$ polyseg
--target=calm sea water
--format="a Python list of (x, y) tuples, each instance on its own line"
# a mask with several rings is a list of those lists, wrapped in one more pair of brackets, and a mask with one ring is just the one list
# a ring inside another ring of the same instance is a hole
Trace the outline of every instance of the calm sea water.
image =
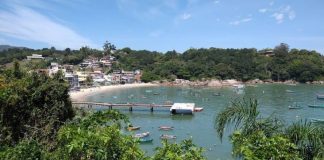
[[(278, 84), (264, 84), (255, 86), (246, 86), (242, 92), (236, 92), (231, 88), (201, 88), (179, 87), (150, 87), (126, 89), (122, 89), (105, 93), (94, 95), (87, 97), (88, 101), (121, 103), (132, 102), (163, 104), (165, 101), (193, 103), (200, 107), (204, 107), (203, 112), (199, 112), (192, 115), (171, 115), (167, 109), (158, 109), (151, 113), (148, 108), (134, 108), (133, 112), (129, 112), (127, 107), (119, 110), (128, 115), (133, 125), (137, 125), (141, 126), (140, 131), (133, 132), (136, 133), (147, 131), (151, 132), (151, 137), (154, 139), (152, 144), (142, 144), (141, 146), (149, 155), (153, 153), (156, 147), (162, 145), (159, 136), (162, 134), (170, 134), (178, 136), (176, 140), (178, 142), (184, 139), (192, 138), (195, 144), (206, 149), (205, 155), (210, 159), (233, 159), (231, 156), (231, 145), (228, 139), (230, 128), (224, 138), (222, 143), (217, 135), (214, 127), (215, 123), (215, 118), (219, 112), (229, 105), (231, 101), (240, 98), (254, 98), (258, 99), (262, 116), (267, 116), (272, 115), (282, 119), (287, 124), (303, 119), (312, 118), (324, 118), (324, 109), (316, 109), (307, 107), (307, 104), (324, 104), (324, 101), (316, 100), (316, 93), (324, 93), (324, 86), (318, 85), (308, 85), (302, 84), (294, 86)], [(298, 110), (289, 110), (288, 106), (294, 104), (292, 103), (297, 102), (304, 107)], [(159, 131), (158, 127), (162, 125), (171, 126), (176, 128), (172, 131)], [(214, 96), (213, 93), (221, 93), (221, 96)], [(290, 90), (294, 93), (290, 93), (285, 90)], [(159, 95), (154, 95), (154, 93), (159, 93)]]

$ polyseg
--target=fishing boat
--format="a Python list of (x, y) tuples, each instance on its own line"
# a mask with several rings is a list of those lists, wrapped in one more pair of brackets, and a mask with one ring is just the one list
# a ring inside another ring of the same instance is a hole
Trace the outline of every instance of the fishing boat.
[(233, 87), (239, 89), (243, 89), (245, 87), (244, 84), (234, 84)]
[(302, 109), (304, 107), (298, 106), (288, 106), (289, 109)]
[(311, 118), (310, 121), (313, 123), (324, 123), (324, 119)]
[(156, 92), (154, 92), (153, 95), (160, 95), (160, 93)]
[(213, 93), (213, 96), (221, 96), (221, 94), (219, 93)]
[(324, 108), (324, 104), (309, 104), (308, 107), (315, 108)]
[(153, 138), (139, 138), (139, 142), (142, 143), (151, 143), (153, 140)]
[(295, 91), (290, 90), (286, 90), (287, 93), (294, 93)]
[(287, 107), (290, 109), (300, 109), (304, 108), (296, 103), (293, 104), (295, 105), (291, 105)]
[(142, 133), (138, 133), (133, 136), (135, 138), (141, 138), (146, 137), (150, 135), (150, 132), (146, 132)]
[(199, 107), (196, 107), (194, 110), (194, 112), (199, 112), (203, 111), (203, 108)]
[(140, 128), (140, 126), (130, 126), (126, 128), (128, 129), (126, 130), (130, 131), (139, 130)]
[(144, 92), (149, 93), (153, 92), (151, 91), (153, 90), (147, 90)]
[(159, 137), (162, 139), (176, 139), (176, 136), (174, 135), (169, 135), (163, 134)]
[(324, 101), (324, 94), (317, 94), (317, 99), (323, 99)]
[(162, 130), (166, 131), (173, 130), (175, 128), (172, 126), (160, 126), (159, 129)]

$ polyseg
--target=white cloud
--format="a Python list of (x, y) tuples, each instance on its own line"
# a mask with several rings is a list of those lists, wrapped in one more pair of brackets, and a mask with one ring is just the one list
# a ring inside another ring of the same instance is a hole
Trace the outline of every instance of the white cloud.
[(245, 18), (240, 20), (230, 22), (230, 25), (241, 25), (239, 24), (244, 23), (252, 21), (252, 19), (250, 16), (249, 18)]
[(275, 20), (276, 20), (278, 24), (283, 23), (286, 17), (288, 17), (289, 20), (294, 20), (296, 18), (296, 14), (294, 10), (292, 9), (290, 5), (288, 5), (283, 7), (282, 7), (276, 12), (271, 15), (271, 17), (275, 18)]
[(264, 13), (268, 11), (268, 9), (264, 8), (260, 9), (259, 10), (260, 13)]
[(187, 20), (191, 18), (193, 16), (191, 14), (185, 13), (181, 15), (181, 19), (183, 20)]
[(296, 15), (294, 11), (290, 11), (288, 15), (288, 17), (290, 20), (294, 20), (296, 16)]
[(217, 4), (221, 2), (219, 0), (215, 0), (214, 3), (215, 4)]
[(279, 24), (283, 22), (284, 20), (284, 14), (282, 13), (275, 13), (271, 16), (274, 17), (276, 20), (278, 24), (279, 22)]
[(0, 11), (0, 34), (15, 38), (24, 40), (44, 43), (50, 46), (54, 46), (62, 49), (67, 47), (76, 49), (84, 45), (95, 46), (91, 41), (84, 37), (80, 35), (70, 28), (64, 25), (54, 21), (48, 17), (30, 8), (21, 5), (13, 4), (9, 5), (10, 10), (4, 11)]

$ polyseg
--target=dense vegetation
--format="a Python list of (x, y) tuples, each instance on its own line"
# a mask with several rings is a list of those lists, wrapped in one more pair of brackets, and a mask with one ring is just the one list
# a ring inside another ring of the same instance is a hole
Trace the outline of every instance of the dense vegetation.
[(160, 160), (166, 157), (170, 159), (179, 159), (186, 158), (198, 160), (205, 159), (202, 148), (194, 146), (191, 140), (186, 140), (180, 144), (171, 144), (164, 142), (162, 147), (157, 149), (157, 153), (152, 157), (147, 157), (139, 147), (137, 140), (126, 134), (122, 133), (122, 126), (129, 122), (126, 116), (114, 110), (99, 111), (94, 113), (82, 110), (73, 110), (68, 91), (68, 84), (63, 80), (62, 73), (58, 72), (53, 78), (43, 74), (38, 74), (31, 72), (25, 72), (21, 70), (18, 62), (15, 62), (13, 69), (2, 70), (0, 74), (0, 159), (16, 160), (21, 159), (35, 159), (64, 160), (73, 159), (77, 160), (86, 159), (119, 159), (123, 160), (134, 159), (145, 159)]
[[(116, 47), (107, 41), (103, 46), (104, 52), (86, 47), (83, 47), (79, 50), (72, 50), (68, 48), (62, 51), (57, 50), (53, 47), (49, 49), (45, 48), (40, 50), (25, 49), (13, 48), (0, 52), (0, 64), (10, 63), (14, 59), (23, 60), (27, 55), (36, 54), (41, 54), (46, 57), (49, 57), (49, 61), (53, 61), (65, 64), (79, 64), (86, 58), (90, 56), (99, 58), (104, 55), (111, 54), (117, 57), (118, 62), (113, 64), (113, 69), (118, 69), (131, 70), (140, 69), (144, 71), (142, 79), (146, 82), (157, 80), (173, 80), (176, 78), (191, 80), (212, 79), (235, 79), (245, 81), (256, 79), (278, 81), (293, 80), (301, 82), (306, 82), (319, 80), (323, 80), (324, 70), (324, 57), (320, 54), (314, 51), (292, 49), (290, 50), (288, 44), (280, 44), (273, 49), (273, 56), (265, 56), (265, 52), (269, 50), (243, 49), (223, 49), (219, 48), (199, 49), (190, 49), (181, 54), (174, 51), (169, 51), (165, 53), (155, 52), (144, 50), (132, 50), (129, 48), (125, 48), (115, 51)], [(49, 63), (30, 68), (47, 67)]]
[(255, 79), (280, 81), (291, 80), (295, 80), (301, 82), (320, 80), (324, 74), (324, 57), (314, 51), (301, 50), (293, 49), (289, 50), (288, 44), (281, 44), (273, 49), (273, 56), (265, 56), (265, 50), (258, 51), (255, 49), (222, 49), (218, 48), (200, 49), (190, 49), (181, 54), (174, 51), (170, 51), (163, 54), (157, 52), (141, 51), (134, 51), (127, 48), (121, 50), (124, 52), (119, 52), (118, 56), (121, 68), (132, 69), (138, 68), (144, 70), (143, 80), (148, 81), (164, 79), (172, 80), (176, 78), (191, 80), (216, 78), (217, 79), (236, 79), (244, 81)]
[(260, 112), (258, 110), (258, 104), (256, 100), (249, 100), (235, 101), (228, 107), (218, 114), (216, 121), (216, 128), (220, 138), (222, 139), (226, 125), (235, 125), (235, 132), (229, 136), (233, 144), (233, 155), (237, 157), (243, 157), (243, 159), (251, 160), (266, 159), (306, 159), (304, 160), (320, 159), (324, 159), (324, 127), (305, 121), (301, 121), (293, 124), (287, 127), (282, 124), (285, 124), (274, 117), (268, 117), (264, 118), (260, 116)]

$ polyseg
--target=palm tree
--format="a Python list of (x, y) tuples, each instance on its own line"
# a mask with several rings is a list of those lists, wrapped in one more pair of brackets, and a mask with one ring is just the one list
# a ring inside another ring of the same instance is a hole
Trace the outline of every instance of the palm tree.
[(285, 129), (285, 134), (290, 141), (294, 143), (299, 149), (300, 155), (304, 158), (302, 159), (311, 160), (315, 158), (319, 158), (323, 159), (324, 157), (324, 128), (317, 126), (312, 123), (305, 121), (302, 121), (294, 123)]
[(243, 135), (248, 135), (256, 131), (262, 131), (268, 136), (278, 132), (282, 125), (281, 125), (280, 121), (276, 118), (263, 118), (260, 116), (260, 112), (257, 110), (258, 104), (257, 100), (250, 99), (248, 100), (244, 99), (241, 101), (233, 101), (230, 106), (218, 114), (215, 126), (217, 130), (217, 132), (221, 140), (222, 140), (223, 134), (224, 134), (224, 130), (227, 125), (234, 124), (235, 130), (240, 129)]
[(259, 111), (257, 110), (258, 104), (257, 100), (253, 100), (251, 99), (247, 100), (243, 99), (242, 101), (235, 101), (231, 103), (232, 104), (217, 115), (215, 126), (218, 134), (222, 141), (225, 127), (228, 125), (234, 124), (235, 130), (240, 130), (242, 137), (247, 137), (258, 131), (262, 131), (267, 137), (272, 137), (276, 135), (282, 136), (288, 139), (297, 146), (300, 156), (304, 159), (309, 160), (318, 158), (323, 160), (324, 156), (324, 128), (320, 126), (315, 125), (312, 123), (305, 121), (296, 122), (289, 126), (285, 128), (280, 121), (276, 118), (270, 116), (266, 118), (262, 118)]

